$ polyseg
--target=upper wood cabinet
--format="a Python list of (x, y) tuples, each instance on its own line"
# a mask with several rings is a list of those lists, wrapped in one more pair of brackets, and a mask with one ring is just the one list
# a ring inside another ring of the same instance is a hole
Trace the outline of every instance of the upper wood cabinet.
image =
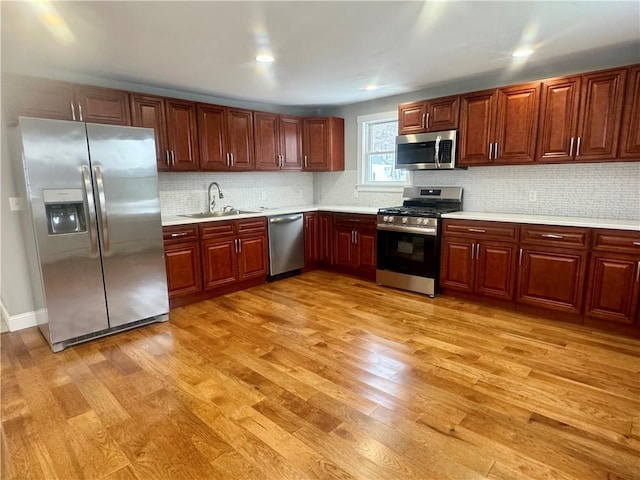
[(538, 162), (553, 162), (613, 160), (617, 158), (620, 125), (627, 71), (626, 67), (563, 78), (553, 79), (543, 82), (543, 88), (539, 129), (539, 137), (536, 157)]
[(533, 83), (472, 93), (461, 96), (461, 121), (458, 164), (461, 166), (499, 164), (515, 164), (530, 163), (534, 161), (540, 96), (540, 83)]
[(619, 158), (627, 160), (640, 160), (640, 64), (629, 69), (621, 127), (619, 147)]
[(255, 160), (255, 170), (302, 170), (302, 118), (263, 112), (254, 112)]
[(131, 94), (132, 125), (155, 129), (157, 164), (159, 171), (194, 171), (199, 169), (199, 159), (197, 137), (196, 114), (195, 103), (182, 100), (139, 94)]
[(310, 117), (303, 120), (303, 167), (305, 171), (344, 171), (344, 119), (335, 117)]
[(197, 108), (198, 128), (201, 157), (200, 166), (202, 170), (215, 171), (238, 171), (254, 169), (254, 147), (253, 112), (248, 110), (205, 104), (198, 104)]
[(412, 102), (400, 104), (398, 108), (398, 134), (401, 135), (449, 130), (458, 128), (459, 104), (459, 95), (451, 96), (416, 102)]
[(131, 125), (129, 94), (123, 91), (106, 88), (74, 84), (29, 77), (8, 77), (8, 96), (10, 104), (8, 113), (11, 123), (16, 122), (19, 116), (23, 116), (119, 125)]

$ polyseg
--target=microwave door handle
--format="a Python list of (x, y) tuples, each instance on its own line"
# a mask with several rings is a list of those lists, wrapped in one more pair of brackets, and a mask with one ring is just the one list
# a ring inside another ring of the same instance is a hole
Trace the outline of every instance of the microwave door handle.
[(440, 168), (439, 158), (440, 152), (440, 142), (441, 138), (440, 135), (438, 135), (435, 142), (434, 155), (434, 159), (436, 168)]

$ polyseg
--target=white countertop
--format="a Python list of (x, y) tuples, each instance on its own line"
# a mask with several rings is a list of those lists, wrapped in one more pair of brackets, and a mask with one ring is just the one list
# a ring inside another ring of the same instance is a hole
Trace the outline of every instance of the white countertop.
[(443, 218), (505, 222), (554, 225), (565, 226), (597, 228), (640, 231), (640, 220), (608, 219), (540, 215), (520, 214), (494, 213), (461, 211), (442, 215)]
[(367, 214), (376, 214), (379, 207), (346, 206), (307, 205), (305, 206), (297, 206), (277, 208), (257, 208), (253, 209), (249, 208), (245, 209), (256, 213), (248, 213), (228, 216), (200, 218), (191, 218), (177, 215), (165, 216), (162, 217), (162, 225), (166, 226), (190, 224), (215, 221), (220, 221), (267, 216), (317, 211), (326, 211), (340, 213)]

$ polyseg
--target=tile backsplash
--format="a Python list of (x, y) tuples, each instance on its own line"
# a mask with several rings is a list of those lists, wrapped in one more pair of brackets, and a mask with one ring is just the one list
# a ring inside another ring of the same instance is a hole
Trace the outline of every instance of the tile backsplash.
[(314, 201), (313, 174), (300, 172), (239, 172), (235, 173), (219, 172), (159, 173), (159, 188), (162, 216), (203, 212), (208, 210), (207, 195), (208, 184), (214, 181), (219, 184), (224, 196), (221, 200), (217, 199), (216, 210), (221, 209), (227, 205), (240, 209), (247, 209), (312, 205)]
[[(413, 183), (417, 185), (460, 186), (464, 188), (463, 210), (482, 212), (551, 215), (640, 220), (640, 162), (613, 162), (608, 163), (511, 166), (472, 167), (466, 170), (414, 172)], [(402, 193), (359, 192), (356, 199), (353, 194), (356, 183), (356, 170), (342, 172), (318, 174), (315, 184), (316, 204), (333, 205), (390, 206), (402, 203)], [(530, 201), (530, 192), (535, 192), (536, 201)]]

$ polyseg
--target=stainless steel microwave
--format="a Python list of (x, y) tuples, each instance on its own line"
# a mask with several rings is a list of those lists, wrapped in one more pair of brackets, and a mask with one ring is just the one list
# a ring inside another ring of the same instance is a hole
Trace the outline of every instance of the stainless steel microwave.
[(396, 151), (395, 168), (409, 170), (446, 169), (451, 169), (456, 168), (457, 142), (457, 130), (451, 130), (438, 132), (407, 135), (396, 136)]

